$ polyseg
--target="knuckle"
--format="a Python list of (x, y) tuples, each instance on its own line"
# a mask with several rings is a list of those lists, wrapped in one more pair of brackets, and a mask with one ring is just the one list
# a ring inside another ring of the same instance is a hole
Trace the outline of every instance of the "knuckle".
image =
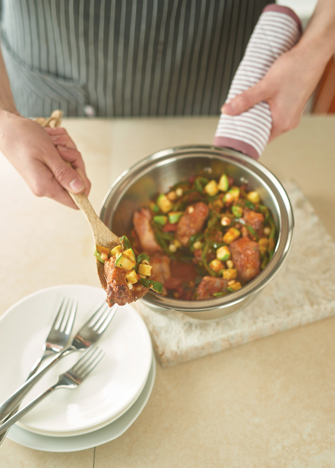
[(61, 183), (61, 184), (67, 180), (69, 179), (69, 172), (70, 172), (68, 167), (60, 166), (54, 169), (54, 175), (57, 181)]

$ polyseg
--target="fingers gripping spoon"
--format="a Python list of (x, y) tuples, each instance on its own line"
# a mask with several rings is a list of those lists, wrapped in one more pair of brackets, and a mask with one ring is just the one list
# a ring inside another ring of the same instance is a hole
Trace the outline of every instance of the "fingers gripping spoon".
[[(100, 219), (85, 194), (83, 193), (75, 194), (70, 192), (68, 193), (85, 216), (91, 228), (95, 243), (97, 245), (111, 249), (120, 243), (119, 237), (110, 230)], [(48, 119), (40, 118), (34, 120), (43, 127), (59, 127), (61, 123), (62, 112), (58, 110), (55, 110)], [(102, 287), (106, 290), (107, 286), (104, 270), (104, 265), (97, 260), (96, 262), (99, 279)]]

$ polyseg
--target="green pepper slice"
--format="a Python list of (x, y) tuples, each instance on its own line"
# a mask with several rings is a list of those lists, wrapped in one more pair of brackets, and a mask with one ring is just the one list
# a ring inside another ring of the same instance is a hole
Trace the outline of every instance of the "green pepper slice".
[(163, 289), (163, 285), (161, 283), (145, 278), (140, 278), (139, 281), (144, 287), (149, 287), (150, 289), (151, 285), (155, 292), (161, 293)]

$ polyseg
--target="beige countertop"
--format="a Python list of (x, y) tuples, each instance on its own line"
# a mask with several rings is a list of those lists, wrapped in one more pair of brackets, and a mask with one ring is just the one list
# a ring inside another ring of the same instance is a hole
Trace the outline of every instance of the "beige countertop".
[[(155, 384), (150, 400), (138, 419), (120, 438), (94, 449), (71, 453), (50, 453), (31, 450), (6, 439), (0, 449), (0, 468), (71, 468), (75, 467), (86, 468), (170, 468), (174, 467), (277, 468), (335, 467), (335, 317), (285, 332), (172, 368), (163, 369), (158, 366)], [(90, 232), (83, 215), (47, 199), (39, 199), (33, 196), (21, 178), (4, 158), (0, 158), (0, 197), (2, 204), (0, 226), (0, 316), (16, 301), (28, 294), (53, 285), (70, 283), (98, 285), (92, 257), (92, 241)], [(217, 122), (215, 118), (202, 118), (107, 120), (64, 120), (64, 124), (83, 153), (93, 186), (90, 199), (97, 211), (110, 185), (121, 172), (140, 159), (157, 150), (183, 144), (211, 144)], [(271, 143), (261, 160), (280, 179), (293, 178), (311, 203), (330, 234), (335, 240), (335, 137), (335, 117), (315, 117), (305, 116), (297, 129)], [(315, 248), (322, 249), (322, 238)]]

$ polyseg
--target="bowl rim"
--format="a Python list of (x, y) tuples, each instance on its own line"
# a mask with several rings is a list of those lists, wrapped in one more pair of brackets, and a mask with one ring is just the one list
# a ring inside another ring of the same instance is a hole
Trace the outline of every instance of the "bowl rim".
[(230, 148), (223, 148), (210, 145), (181, 145), (160, 150), (145, 157), (120, 174), (110, 188), (103, 200), (100, 212), (100, 219), (105, 222), (107, 209), (110, 210), (109, 201), (112, 197), (118, 195), (110, 216), (112, 219), (121, 198), (125, 190), (154, 166), (168, 163), (171, 157), (185, 158), (194, 157), (214, 159), (221, 159), (226, 162), (245, 168), (262, 180), (270, 191), (277, 206), (280, 227), (278, 240), (273, 257), (265, 269), (256, 277), (239, 290), (226, 296), (198, 301), (188, 301), (164, 297), (151, 291), (141, 299), (146, 305), (152, 308), (178, 311), (183, 312), (202, 312), (229, 307), (241, 303), (251, 295), (255, 294), (266, 286), (279, 270), (283, 264), (291, 247), (293, 234), (294, 222), (293, 209), (286, 190), (274, 174), (260, 162)]

